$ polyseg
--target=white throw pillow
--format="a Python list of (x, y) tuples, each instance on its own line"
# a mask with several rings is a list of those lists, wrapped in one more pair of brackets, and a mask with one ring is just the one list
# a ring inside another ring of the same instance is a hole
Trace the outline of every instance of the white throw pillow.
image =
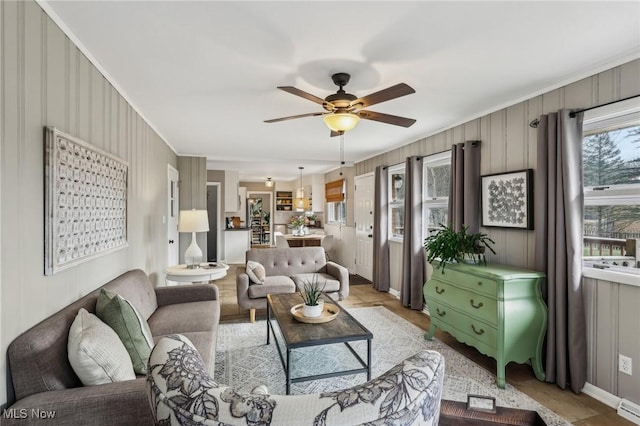
[(103, 322), (96, 316), (81, 308), (70, 328), (68, 339), (68, 358), (73, 369), (84, 385), (95, 385), (126, 380), (132, 380), (136, 378), (131, 359), (123, 343), (113, 329)]
[(249, 277), (251, 281), (257, 284), (263, 284), (265, 279), (266, 273), (264, 267), (258, 262), (252, 261), (247, 261), (246, 272)]

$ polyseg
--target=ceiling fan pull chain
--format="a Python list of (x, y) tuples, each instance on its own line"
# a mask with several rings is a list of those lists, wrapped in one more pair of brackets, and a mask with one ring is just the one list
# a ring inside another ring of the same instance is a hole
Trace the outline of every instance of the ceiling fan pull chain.
[(340, 136), (340, 176), (344, 175), (343, 174), (343, 170), (342, 170), (344, 163), (345, 165), (344, 156), (344, 131)]

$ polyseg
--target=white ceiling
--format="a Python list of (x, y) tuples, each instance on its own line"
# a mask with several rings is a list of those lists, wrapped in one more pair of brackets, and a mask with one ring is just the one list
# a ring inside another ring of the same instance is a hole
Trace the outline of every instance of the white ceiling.
[(365, 120), (345, 136), (345, 159), (352, 164), (524, 99), (640, 56), (640, 2), (587, 1), (583, 2), (437, 2), (321, 1), (197, 2), (175, 1), (38, 1), (42, 6), (93, 59), (114, 84), (179, 155), (206, 155), (209, 169), (239, 170), (241, 180), (290, 180), (299, 177), (298, 166), (305, 166), (305, 174), (333, 170), (339, 162), (339, 137), (331, 138), (320, 116), (267, 124), (264, 119), (321, 111), (321, 106), (275, 88), (288, 84), (322, 98), (338, 90), (329, 77), (337, 71), (353, 75), (346, 91), (360, 97), (404, 81), (417, 93), (372, 106), (370, 110), (418, 119), (412, 127), (406, 128)]

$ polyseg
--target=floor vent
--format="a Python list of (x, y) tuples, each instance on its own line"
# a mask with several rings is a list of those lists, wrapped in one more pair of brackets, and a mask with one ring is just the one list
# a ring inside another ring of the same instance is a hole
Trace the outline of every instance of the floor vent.
[(640, 426), (640, 405), (636, 404), (635, 403), (625, 399), (622, 399), (618, 407), (617, 413), (622, 417)]

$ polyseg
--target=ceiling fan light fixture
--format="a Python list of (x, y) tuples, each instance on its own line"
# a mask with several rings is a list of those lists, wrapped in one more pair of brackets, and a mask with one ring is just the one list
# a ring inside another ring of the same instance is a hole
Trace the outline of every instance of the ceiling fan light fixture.
[(271, 177), (268, 177), (266, 181), (265, 182), (265, 186), (271, 188), (274, 186), (274, 182)]
[(325, 123), (332, 131), (339, 132), (344, 132), (352, 130), (358, 123), (360, 119), (358, 115), (351, 113), (342, 113), (338, 112), (325, 115), (323, 119)]

